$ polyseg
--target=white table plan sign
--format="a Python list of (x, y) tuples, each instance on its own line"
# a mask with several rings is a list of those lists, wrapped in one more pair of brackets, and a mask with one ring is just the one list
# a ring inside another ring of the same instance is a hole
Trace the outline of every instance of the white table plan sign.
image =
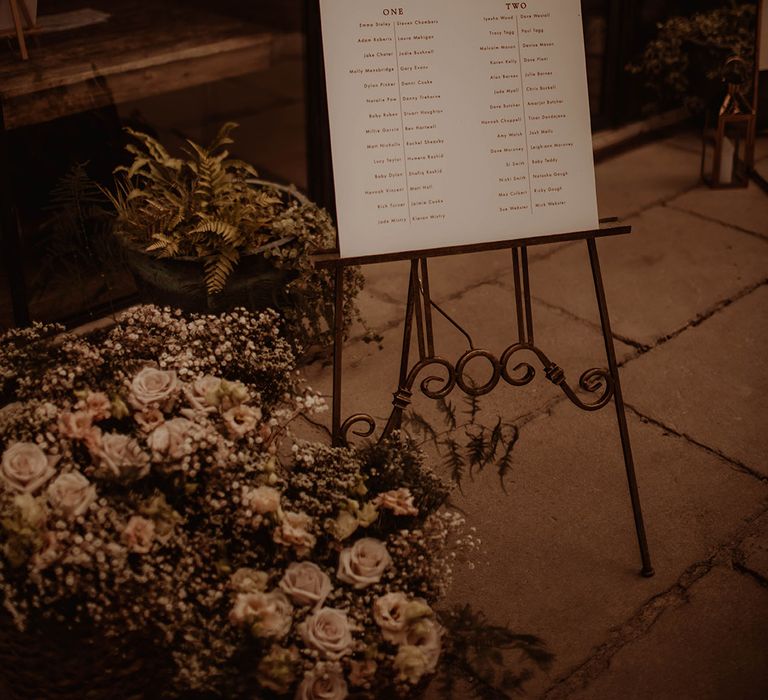
[(320, 0), (340, 251), (341, 257), (356, 257), (559, 234), (598, 229), (598, 222), (580, 0), (531, 0), (527, 2), (418, 0)]

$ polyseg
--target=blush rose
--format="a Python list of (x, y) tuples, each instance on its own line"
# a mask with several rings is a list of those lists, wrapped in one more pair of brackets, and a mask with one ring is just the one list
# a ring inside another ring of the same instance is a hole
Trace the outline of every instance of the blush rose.
[(340, 553), (337, 574), (338, 578), (344, 582), (350, 584), (358, 590), (379, 582), (384, 571), (391, 565), (392, 561), (384, 543), (374, 538), (364, 538), (357, 541), (350, 548), (346, 548)]
[(303, 640), (309, 647), (319, 652), (324, 659), (339, 660), (344, 656), (352, 653), (353, 640), (351, 630), (347, 616), (345, 612), (331, 608), (322, 608), (306, 618), (299, 628)]
[(269, 638), (283, 638), (289, 633), (292, 622), (292, 607), (287, 597), (281, 591), (242, 593), (237, 595), (234, 606), (230, 613), (230, 620), (234, 625), (250, 627), (252, 632), (255, 636)]
[(288, 567), (279, 584), (280, 588), (287, 594), (294, 604), (303, 605), (309, 605), (320, 608), (332, 589), (330, 578), (320, 567), (311, 562), (293, 562)]
[(33, 443), (25, 442), (16, 442), (4, 451), (0, 465), (0, 475), (7, 486), (16, 491), (24, 493), (31, 493), (37, 490), (53, 476), (55, 472), (53, 467), (58, 460), (45, 454), (39, 446)]
[(306, 673), (296, 692), (295, 700), (344, 700), (348, 695), (348, 687), (344, 678), (342, 670), (337, 664), (319, 664), (310, 671)]
[(132, 381), (130, 387), (129, 401), (134, 408), (141, 411), (152, 407), (169, 410), (180, 390), (180, 385), (175, 372), (150, 367), (146, 367), (139, 371)]
[(79, 471), (59, 475), (48, 487), (48, 498), (53, 507), (61, 512), (68, 518), (75, 518), (85, 513), (96, 497), (96, 489)]
[(100, 476), (110, 477), (122, 480), (134, 480), (142, 478), (149, 473), (150, 458), (141, 448), (136, 440), (126, 435), (115, 433), (110, 433), (102, 436), (98, 446), (92, 452), (93, 457), (95, 458)]

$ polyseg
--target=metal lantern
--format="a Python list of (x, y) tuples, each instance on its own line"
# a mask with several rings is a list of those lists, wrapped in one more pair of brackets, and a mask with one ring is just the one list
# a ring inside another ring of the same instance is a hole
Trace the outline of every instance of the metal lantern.
[(753, 163), (756, 120), (754, 110), (750, 102), (743, 93), (743, 88), (748, 84), (751, 70), (748, 64), (739, 57), (731, 57), (725, 63), (723, 69), (723, 79), (729, 88), (718, 109), (713, 113), (708, 113), (703, 139), (702, 162), (702, 178), (710, 187), (719, 188), (746, 187), (749, 182), (749, 176)]

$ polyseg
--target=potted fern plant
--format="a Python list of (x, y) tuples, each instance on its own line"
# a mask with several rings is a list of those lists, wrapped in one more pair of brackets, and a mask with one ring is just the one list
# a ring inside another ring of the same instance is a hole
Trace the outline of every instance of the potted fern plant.
[[(330, 282), (311, 264), (310, 253), (334, 246), (335, 232), (328, 214), (308, 200), (297, 189), (262, 180), (251, 165), (231, 157), (227, 149), (235, 123), (225, 123), (208, 148), (188, 140), (182, 157), (173, 156), (159, 141), (145, 133), (126, 129), (135, 142), (126, 146), (133, 162), (115, 169), (115, 191), (107, 193), (116, 212), (115, 232), (144, 300), (197, 312), (220, 312), (239, 306), (255, 309), (288, 307), (287, 315), (305, 332), (300, 341), (315, 340), (329, 327), (326, 286)], [(361, 275), (353, 270), (346, 286), (353, 298), (362, 285)], [(347, 326), (358, 313), (353, 302), (347, 309)]]

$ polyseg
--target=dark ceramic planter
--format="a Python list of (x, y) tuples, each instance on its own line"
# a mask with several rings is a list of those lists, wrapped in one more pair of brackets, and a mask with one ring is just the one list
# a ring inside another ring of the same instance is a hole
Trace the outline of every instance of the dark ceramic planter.
[(287, 302), (286, 286), (296, 276), (294, 272), (276, 269), (261, 255), (247, 256), (240, 261), (229, 278), (225, 287), (219, 294), (209, 294), (206, 288), (202, 263), (190, 259), (156, 258), (131, 248), (124, 248), (125, 260), (134, 277), (141, 299), (147, 303), (178, 308), (188, 312), (209, 313), (218, 313), (242, 306), (254, 312), (268, 308), (283, 309)]

